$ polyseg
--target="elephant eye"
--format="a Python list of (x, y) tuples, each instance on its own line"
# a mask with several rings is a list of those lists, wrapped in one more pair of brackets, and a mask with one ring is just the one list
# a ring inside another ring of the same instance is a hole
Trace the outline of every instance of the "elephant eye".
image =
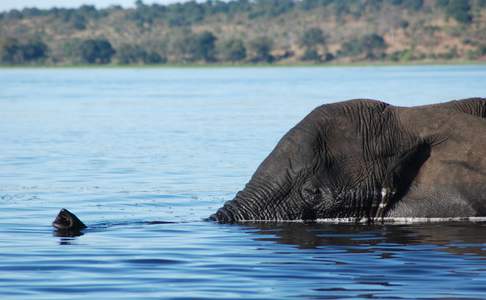
[(304, 197), (315, 197), (319, 195), (320, 194), (320, 190), (316, 187), (311, 184), (305, 184), (302, 189), (302, 193)]

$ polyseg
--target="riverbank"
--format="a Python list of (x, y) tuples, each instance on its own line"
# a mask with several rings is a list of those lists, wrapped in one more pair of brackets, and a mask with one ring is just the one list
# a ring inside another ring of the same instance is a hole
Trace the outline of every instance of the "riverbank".
[(315, 68), (338, 67), (394, 67), (419, 66), (448, 65), (485, 65), (486, 61), (482, 60), (478, 61), (468, 60), (458, 60), (456, 61), (444, 60), (438, 61), (422, 61), (400, 62), (363, 62), (341, 63), (327, 63), (323, 64), (307, 63), (280, 64), (262, 63), (255, 64), (245, 63), (240, 64), (218, 63), (214, 63), (210, 64), (206, 63), (168, 64), (62, 64), (58, 65), (44, 64), (33, 64), (11, 65), (0, 64), (0, 69), (10, 69), (41, 68), (51, 69), (76, 68), (95, 68), (93, 69), (106, 68), (112, 69), (121, 68), (141, 68), (145, 69), (156, 68), (295, 68), (308, 67)]

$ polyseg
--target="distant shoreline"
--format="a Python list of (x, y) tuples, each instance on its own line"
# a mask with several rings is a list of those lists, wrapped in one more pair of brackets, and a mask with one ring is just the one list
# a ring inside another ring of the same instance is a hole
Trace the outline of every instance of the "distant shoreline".
[(187, 1), (163, 5), (137, 0), (133, 7), (111, 6), (100, 10), (93, 5), (83, 5), (72, 9), (54, 7), (47, 9), (28, 8), (0, 13), (0, 63), (8, 65), (25, 65), (29, 67), (96, 67), (98, 63), (106, 67), (183, 68), (208, 67), (229, 67), (332, 66), (464, 64), (474, 61), (486, 61), (486, 43), (484, 39), (486, 7), (486, 0), (458, 0), (429, 1), (421, 0), (351, 1), (334, 0), (212, 1)]
[(64, 64), (60, 65), (42, 64), (26, 64), (12, 65), (0, 64), (0, 69), (85, 69), (157, 69), (174, 68), (179, 69), (200, 68), (202, 69), (209, 68), (296, 68), (303, 67), (316, 68), (339, 67), (384, 67), (407, 66), (419, 66), (466, 65), (486, 65), (486, 61), (471, 61), (467, 60), (455, 61), (446, 60), (444, 61), (426, 61), (404, 62), (365, 62), (343, 63), (325, 63), (321, 64), (305, 63), (281, 64), (268, 63), (254, 64), (247, 63), (237, 64), (218, 63), (210, 64), (207, 63), (203, 64), (192, 63), (184, 64), (100, 64)]

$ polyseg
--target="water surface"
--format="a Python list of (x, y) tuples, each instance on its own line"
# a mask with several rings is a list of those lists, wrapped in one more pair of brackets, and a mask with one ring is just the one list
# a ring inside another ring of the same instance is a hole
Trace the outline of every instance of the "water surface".
[[(0, 296), (4, 299), (84, 299), (91, 296), (106, 299), (222, 299), (245, 298), (249, 299), (422, 298), (451, 298), (480, 299), (486, 296), (486, 223), (425, 224), (376, 226), (285, 224), (222, 225), (202, 221), (243, 187), (258, 165), (287, 130), (319, 104), (354, 98), (373, 98), (404, 106), (417, 105), (476, 96), (486, 96), (486, 66), (419, 66), (411, 67), (152, 69), (1, 69), (0, 75)], [(49, 224), (62, 206), (71, 210), (92, 227), (79, 237), (58, 237), (53, 232)], [(149, 221), (173, 221), (173, 224), (148, 224)]]

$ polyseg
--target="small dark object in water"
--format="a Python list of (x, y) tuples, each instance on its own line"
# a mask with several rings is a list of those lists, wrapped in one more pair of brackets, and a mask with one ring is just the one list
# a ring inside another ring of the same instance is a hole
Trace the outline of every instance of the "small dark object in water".
[(87, 228), (87, 226), (75, 215), (66, 209), (62, 208), (59, 213), (51, 225), (60, 231), (78, 231)]

